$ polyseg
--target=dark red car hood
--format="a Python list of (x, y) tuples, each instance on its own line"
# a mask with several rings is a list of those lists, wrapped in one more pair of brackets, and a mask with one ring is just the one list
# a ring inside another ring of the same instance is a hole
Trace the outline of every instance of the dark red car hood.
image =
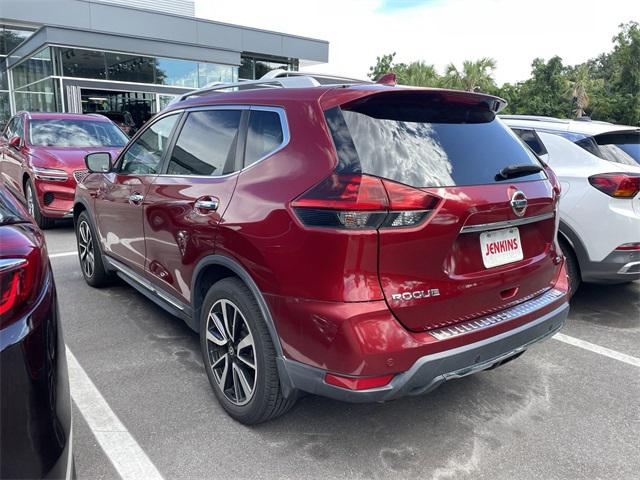
[(110, 152), (114, 160), (122, 149), (122, 147), (109, 147), (100, 146), (96, 147), (31, 147), (32, 162), (34, 166), (45, 168), (53, 168), (60, 169), (71, 172), (72, 171), (86, 169), (84, 158), (87, 154), (95, 152)]

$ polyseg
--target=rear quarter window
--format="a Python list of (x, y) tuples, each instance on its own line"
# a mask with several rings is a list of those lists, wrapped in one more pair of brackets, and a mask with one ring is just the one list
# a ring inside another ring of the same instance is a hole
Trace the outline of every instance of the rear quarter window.
[[(350, 173), (363, 173), (378, 176), (416, 187), (439, 187), (490, 184), (507, 181), (512, 183), (515, 179), (503, 180), (496, 177), (500, 170), (510, 165), (541, 165), (533, 154), (523, 145), (511, 130), (495, 118), (495, 114), (482, 106), (447, 105), (413, 102), (408, 106), (389, 98), (385, 106), (385, 100), (333, 108), (324, 113), (338, 154), (338, 171)], [(538, 172), (517, 178), (517, 182), (544, 179), (544, 173)]]

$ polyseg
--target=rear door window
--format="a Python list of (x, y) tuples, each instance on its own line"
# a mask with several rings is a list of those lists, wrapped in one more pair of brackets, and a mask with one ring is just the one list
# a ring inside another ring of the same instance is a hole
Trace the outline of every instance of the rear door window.
[(231, 173), (236, 170), (236, 149), (242, 112), (238, 110), (204, 110), (190, 113), (183, 126), (177, 140), (168, 165), (167, 174), (172, 175), (188, 175), (219, 176)]
[[(339, 171), (351, 173), (363, 173), (378, 176), (416, 187), (439, 187), (490, 184), (507, 181), (512, 183), (515, 179), (504, 180), (496, 176), (504, 167), (519, 165), (541, 165), (534, 155), (521, 143), (512, 131), (498, 120), (488, 106), (461, 102), (444, 102), (431, 99), (425, 95), (376, 94), (354, 104), (327, 110), (325, 115), (338, 155)], [(546, 178), (541, 171), (518, 177), (516, 181), (528, 181)]]

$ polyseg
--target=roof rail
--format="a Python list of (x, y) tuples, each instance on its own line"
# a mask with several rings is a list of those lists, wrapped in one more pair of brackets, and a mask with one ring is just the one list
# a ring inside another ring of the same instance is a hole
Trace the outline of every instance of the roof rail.
[(330, 74), (314, 73), (310, 72), (292, 71), (281, 69), (275, 69), (268, 72), (261, 77), (261, 79), (288, 78), (299, 77), (311, 77), (317, 81), (322, 85), (351, 84), (374, 84), (370, 81)]
[(300, 88), (320, 86), (320, 83), (312, 77), (304, 76), (298, 76), (294, 77), (287, 77), (268, 79), (264, 79), (234, 82), (229, 83), (219, 82), (211, 84), (203, 88), (192, 91), (178, 96), (172, 103), (178, 102), (194, 96), (200, 96), (216, 92), (221, 92), (225, 90), (233, 91), (250, 90), (264, 88)]
[(177, 96), (170, 104), (170, 105), (184, 100), (191, 97), (201, 96), (211, 93), (229, 91), (251, 90), (262, 88), (306, 88), (324, 85), (365, 84), (370, 84), (374, 82), (326, 74), (318, 74), (296, 71), (289, 71), (281, 69), (276, 69), (268, 72), (259, 79), (234, 82), (229, 83), (219, 82), (210, 84), (205, 87)]
[(571, 120), (567, 119), (561, 119), (554, 117), (543, 116), (531, 115), (521, 115), (509, 114), (500, 115), (500, 119), (518, 120), (537, 121), (553, 123), (567, 123)]

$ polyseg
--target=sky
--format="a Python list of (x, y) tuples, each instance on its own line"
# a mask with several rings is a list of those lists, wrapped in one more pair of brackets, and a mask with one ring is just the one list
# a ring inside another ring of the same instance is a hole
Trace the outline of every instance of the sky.
[(529, 77), (532, 62), (535, 57), (549, 58), (558, 54), (566, 64), (577, 64), (612, 49), (611, 39), (618, 32), (618, 24), (632, 20), (640, 21), (640, 0), (632, 0), (351, 0), (235, 0), (223, 2), (215, 0), (195, 0), (197, 17), (330, 41), (328, 63), (304, 68), (309, 71), (338, 74), (364, 79), (377, 56), (396, 51), (396, 62), (423, 60), (433, 65), (442, 73), (449, 62), (459, 65), (466, 59), (476, 59), (486, 56), (492, 57), (498, 62), (494, 77), (498, 83), (522, 81)]

